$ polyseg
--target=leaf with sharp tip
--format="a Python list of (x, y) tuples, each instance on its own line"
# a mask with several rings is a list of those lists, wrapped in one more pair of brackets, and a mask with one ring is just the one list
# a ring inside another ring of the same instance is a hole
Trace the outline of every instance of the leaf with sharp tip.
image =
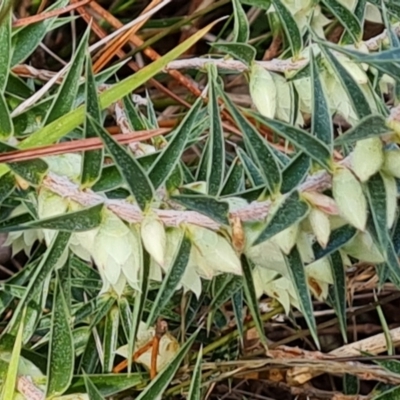
[(333, 147), (333, 125), (331, 119), (331, 114), (328, 103), (319, 72), (312, 48), (310, 48), (310, 52), (311, 80), (313, 89), (312, 96), (312, 112), (311, 133), (319, 139), (332, 151)]
[(336, 76), (341, 83), (343, 88), (346, 92), (353, 108), (359, 119), (362, 119), (372, 114), (370, 106), (359, 84), (355, 81), (351, 75), (346, 69), (338, 60), (335, 55), (333, 55), (331, 51), (325, 48), (324, 43), (320, 48), (326, 59), (335, 72)]
[(75, 359), (74, 354), (74, 347), (71, 329), (69, 312), (68, 311), (61, 286), (58, 279), (56, 279), (56, 286), (53, 305), (51, 327), (50, 340), (48, 354), (48, 360), (49, 358), (47, 373), (48, 378), (46, 392), (47, 397), (61, 396), (69, 386), (72, 379)]
[(193, 344), (197, 336), (200, 329), (200, 327), (185, 343), (179, 350), (178, 352), (165, 369), (162, 370), (151, 382), (136, 398), (136, 400), (154, 400), (159, 398), (163, 395), (165, 390), (175, 375), (180, 365)]
[(264, 179), (270, 192), (273, 193), (278, 192), (281, 185), (281, 172), (279, 168), (278, 162), (267, 141), (261, 137), (257, 131), (247, 120), (224, 92), (220, 91), (220, 94), (228, 108), (243, 134), (243, 136), (246, 147), (259, 166)]
[(232, 59), (238, 60), (244, 63), (248, 68), (255, 59), (256, 55), (256, 49), (252, 46), (248, 44), (244, 43), (212, 43), (211, 46), (217, 50), (228, 54), (234, 58)]
[(353, 13), (345, 6), (337, 0), (321, 0), (325, 5), (339, 21), (343, 25), (347, 31), (351, 36), (353, 40), (356, 45), (362, 38), (362, 28), (359, 21)]
[(241, 260), (243, 272), (243, 285), (244, 291), (246, 298), (247, 304), (249, 308), (255, 324), (261, 343), (265, 346), (267, 345), (266, 339), (259, 309), (258, 301), (255, 290), (252, 273), (252, 269), (250, 263), (247, 259), (245, 255), (242, 255)]
[(330, 260), (331, 270), (334, 282), (333, 288), (335, 308), (337, 313), (342, 334), (345, 343), (347, 343), (347, 327), (346, 304), (346, 295), (347, 291), (346, 286), (346, 278), (345, 269), (341, 255), (339, 251), (334, 251), (330, 256)]
[(10, 68), (12, 53), (11, 43), (12, 27), (12, 0), (2, 1), (2, 3), (0, 6), (1, 19), (0, 24), (0, 94), (3, 94), (7, 84), (9, 73), (10, 75)]
[(299, 152), (290, 162), (284, 169), (282, 173), (282, 182), (281, 193), (284, 194), (289, 192), (293, 190), (300, 184), (304, 181), (307, 176), (311, 166), (311, 161), (310, 156), (303, 152)]
[(228, 172), (227, 171), (227, 176), (222, 189), (220, 193), (220, 196), (230, 195), (238, 192), (244, 188), (244, 170), (242, 165), (239, 161), (239, 159), (237, 156), (232, 162), (231, 166)]
[(270, 218), (270, 219), (267, 225), (257, 238), (253, 244), (254, 246), (263, 242), (269, 239), (296, 223), (301, 221), (308, 213), (309, 209), (309, 204), (300, 199), (299, 192), (295, 191), (288, 195), (287, 195)]
[(224, 225), (229, 225), (228, 215), (229, 211), (229, 206), (227, 202), (223, 201), (219, 201), (214, 198), (210, 196), (192, 195), (180, 195), (178, 196), (172, 196), (171, 199), (179, 203), (188, 208), (188, 210), (196, 211), (202, 214), (207, 216), (217, 222)]
[(106, 317), (104, 329), (103, 344), (104, 358), (103, 365), (103, 372), (108, 373), (112, 372), (114, 361), (115, 356), (115, 352), (117, 348), (118, 342), (119, 318), (119, 309), (115, 304), (108, 313)]
[(79, 82), (82, 73), (82, 69), (85, 57), (89, 34), (92, 30), (88, 27), (75, 53), (68, 71), (64, 78), (45, 119), (45, 124), (49, 124), (59, 118), (65, 115), (72, 110), (78, 92)]
[(249, 25), (246, 13), (245, 13), (241, 4), (239, 0), (233, 0), (234, 22), (234, 26), (233, 33), (234, 37), (232, 42), (239, 43), (247, 43), (249, 36)]
[(225, 147), (224, 136), (221, 117), (216, 90), (218, 72), (215, 65), (211, 64), (208, 67), (209, 91), (208, 111), (210, 118), (209, 145), (210, 152), (208, 160), (207, 171), (207, 191), (209, 195), (214, 196), (218, 194), (222, 186), (225, 173)]
[(191, 241), (184, 234), (183, 236), (171, 268), (168, 272), (167, 276), (163, 278), (162, 284), (158, 292), (152, 308), (147, 320), (147, 325), (152, 326), (162, 310), (167, 304), (172, 297), (183, 276), (189, 261), (191, 246)]
[(251, 158), (247, 155), (247, 153), (240, 148), (237, 148), (236, 150), (239, 158), (243, 166), (245, 172), (253, 186), (265, 186), (264, 178), (262, 177), (259, 169), (255, 164)]
[[(91, 187), (99, 178), (102, 171), (103, 153), (103, 149), (98, 150), (90, 150), (83, 153), (82, 167), (81, 180), (81, 184), (83, 188)], [(101, 113), (98, 98), (95, 78), (93, 73), (91, 57), (87, 55), (86, 64), (86, 80), (85, 85), (86, 107), (86, 114), (91, 116), (93, 118), (101, 125)], [(97, 134), (87, 117), (86, 117), (84, 126), (85, 138), (97, 137)]]
[(386, 124), (384, 117), (377, 115), (368, 115), (363, 119), (355, 126), (350, 129), (344, 134), (337, 137), (334, 142), (335, 146), (345, 144), (351, 144), (360, 140), (370, 138), (377, 137), (386, 134), (392, 131)]
[(286, 6), (279, 0), (272, 0), (274, 6), (276, 10), (279, 15), (281, 23), (283, 27), (292, 52), (293, 57), (296, 58), (301, 51), (303, 45), (302, 40), (302, 36), (297, 24), (295, 20), (290, 12)]
[(85, 387), (90, 400), (104, 400), (104, 398), (93, 382), (88, 375), (84, 373), (83, 375), (84, 379)]
[(186, 400), (201, 400), (201, 371), (202, 351), (203, 347), (201, 346), (200, 350), (199, 350), (195, 366), (191, 378), (191, 382), (188, 395)]
[(303, 130), (286, 123), (256, 115), (254, 113), (254, 117), (269, 128), (295, 145), (300, 150), (308, 155), (324, 168), (329, 171), (331, 170), (332, 156), (331, 152), (328, 148), (322, 141)]
[(149, 172), (149, 179), (153, 184), (156, 191), (165, 181), (170, 175), (177, 164), (178, 164), (190, 136), (192, 130), (198, 117), (203, 101), (200, 97), (191, 108), (169, 141), (167, 145), (159, 155), (153, 164)]
[(312, 336), (318, 348), (320, 347), (317, 332), (312, 303), (304, 268), (301, 258), (296, 246), (295, 246), (289, 255), (285, 256), (287, 267), (290, 274), (292, 283), (296, 291), (300, 306)]
[(154, 195), (154, 190), (148, 177), (138, 162), (126, 149), (113, 139), (109, 133), (93, 119), (89, 116), (89, 123), (101, 139), (113, 158), (116, 165), (120, 173), (124, 178), (132, 195), (133, 195), (141, 210), (145, 210), (149, 205), (153, 199)]

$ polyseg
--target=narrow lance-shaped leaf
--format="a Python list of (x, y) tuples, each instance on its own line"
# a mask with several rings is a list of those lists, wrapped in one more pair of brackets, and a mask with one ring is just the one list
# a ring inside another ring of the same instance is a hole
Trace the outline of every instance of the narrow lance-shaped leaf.
[[(51, 27), (56, 18), (48, 18), (43, 21), (28, 25), (19, 30), (12, 36), (13, 50), (12, 54), (11, 67), (22, 62), (32, 54), (43, 40), (44, 37)], [(49, 11), (64, 7), (69, 3), (68, 0), (58, 0), (44, 11)]]
[(333, 129), (329, 107), (319, 73), (318, 66), (315, 60), (312, 48), (310, 48), (311, 83), (313, 88), (312, 95), (312, 112), (311, 133), (319, 139), (332, 151), (333, 135)]
[(322, 141), (306, 132), (306, 131), (295, 127), (291, 125), (280, 121), (267, 118), (257, 115), (253, 116), (276, 133), (294, 144), (297, 148), (310, 156), (314, 160), (324, 168), (330, 171), (332, 167), (332, 156), (331, 152), (328, 148)]
[(311, 159), (307, 154), (303, 152), (299, 152), (291, 161), (285, 168), (282, 173), (282, 186), (281, 190), (282, 194), (288, 193), (294, 189), (305, 180), (306, 177), (311, 166)]
[(4, 94), (4, 90), (5, 90), (10, 72), (10, 68), (12, 53), (11, 45), (12, 21), (12, 6), (13, 4), (11, 0), (3, 0), (0, 6), (1, 19), (0, 24), (0, 94)]
[(244, 11), (242, 6), (239, 0), (233, 0), (234, 18), (234, 35), (233, 42), (238, 43), (247, 43), (249, 36), (249, 25), (246, 14)]
[(107, 131), (94, 120), (89, 117), (89, 123), (99, 136), (110, 153), (120, 173), (124, 178), (128, 186), (130, 191), (141, 209), (144, 210), (149, 206), (154, 196), (154, 190), (148, 177), (138, 162), (126, 149), (113, 139)]
[(193, 127), (196, 121), (203, 102), (202, 98), (198, 98), (189, 111), (171, 138), (166, 146), (157, 158), (149, 172), (149, 178), (156, 190), (160, 187), (171, 174), (176, 166), (178, 164), (189, 138)]
[(177, 254), (167, 275), (163, 280), (161, 287), (158, 292), (156, 299), (153, 304), (152, 309), (147, 320), (147, 325), (149, 326), (153, 325), (161, 310), (164, 308), (175, 292), (176, 288), (180, 282), (183, 276), (189, 260), (191, 248), (191, 240), (184, 234), (177, 253)]
[(190, 210), (196, 211), (200, 213), (209, 217), (219, 223), (224, 225), (228, 225), (229, 223), (228, 219), (229, 207), (228, 203), (223, 201), (218, 201), (212, 197), (197, 195), (199, 196), (189, 195), (181, 195), (179, 196), (172, 196), (171, 199), (185, 206)]
[(247, 148), (259, 165), (268, 189), (272, 193), (276, 193), (279, 189), (281, 185), (281, 173), (276, 159), (268, 144), (260, 135), (256, 130), (247, 120), (228, 97), (220, 90), (220, 94), (240, 129), (243, 133), (243, 137)]
[(346, 280), (345, 271), (341, 255), (339, 251), (336, 251), (331, 254), (330, 258), (330, 262), (333, 279), (334, 283), (333, 287), (335, 303), (336, 312), (338, 316), (339, 323), (344, 341), (347, 343), (347, 327), (346, 304)]
[[(132, 326), (130, 332), (130, 336), (128, 346), (128, 354), (133, 354), (133, 350), (135, 347), (136, 338), (142, 317), (147, 296), (149, 288), (150, 276), (150, 256), (148, 252), (143, 248), (139, 249), (142, 260), (142, 266), (143, 266), (140, 270), (139, 283), (140, 281), (140, 292), (136, 293), (133, 310), (132, 322)], [(128, 357), (128, 372), (131, 372), (132, 359)]]
[(2, 387), (1, 398), (4, 399), (13, 399), (15, 396), (15, 389), (17, 385), (18, 369), (20, 362), (20, 355), (22, 347), (22, 341), (24, 325), (24, 316), (25, 312), (23, 312), (17, 335), (14, 344), (11, 356), (7, 370), (7, 375), (2, 383), (3, 389)]
[(88, 41), (88, 37), (91, 30), (90, 27), (88, 27), (77, 49), (69, 68), (68, 72), (64, 78), (45, 120), (45, 124), (48, 124), (63, 116), (72, 110), (78, 91), (79, 81), (82, 73), (82, 69), (86, 53), (86, 49)]
[(49, 360), (47, 374), (48, 377), (46, 393), (47, 398), (58, 396), (63, 394), (69, 386), (72, 380), (74, 364), (74, 347), (71, 329), (69, 314), (60, 284), (57, 278), (52, 314), (52, 318), (50, 340), (48, 355)]
[(343, 88), (346, 92), (351, 102), (353, 108), (355, 112), (360, 119), (364, 118), (372, 114), (370, 106), (367, 100), (358, 83), (356, 83), (354, 79), (346, 69), (328, 49), (325, 49), (324, 45), (321, 45), (320, 48), (326, 59), (330, 64), (334, 70), (338, 79), (341, 83)]
[(290, 12), (283, 3), (279, 0), (273, 0), (273, 4), (275, 8), (278, 13), (288, 41), (290, 45), (292, 51), (293, 57), (297, 57), (301, 51), (302, 47), (302, 38), (301, 33), (295, 20)]
[(377, 173), (368, 180), (367, 185), (367, 195), (374, 224), (375, 228), (381, 247), (383, 251), (387, 248), (389, 239), (390, 241), (389, 234), (387, 228), (387, 211), (386, 207), (387, 203), (386, 196), (386, 190), (384, 182), (380, 174)]
[(55, 267), (64, 254), (65, 251), (68, 245), (71, 234), (67, 232), (59, 232), (53, 240), (51, 244), (47, 249), (39, 265), (34, 270), (33, 276), (31, 276), (24, 296), (18, 304), (15, 310), (7, 330), (13, 329), (24, 306), (36, 298), (42, 287), (44, 281), (48, 278)]
[[(103, 149), (98, 150), (91, 150), (83, 153), (81, 181), (82, 188), (90, 187), (98, 180), (102, 171)], [(95, 78), (93, 73), (91, 57), (87, 54), (86, 61), (86, 80), (85, 84), (86, 96), (86, 113), (89, 115), (101, 125), (101, 113), (98, 98)], [(97, 137), (97, 134), (93, 127), (89, 122), (86, 116), (84, 132), (85, 132), (85, 138)]]
[(201, 371), (202, 351), (202, 347), (201, 347), (198, 353), (196, 362), (191, 379), (191, 382), (188, 395), (187, 400), (201, 400)]
[(362, 30), (360, 22), (354, 14), (345, 6), (337, 0), (321, 0), (324, 4), (340, 22), (348, 32), (351, 36), (353, 40), (356, 44), (362, 39)]
[(100, 392), (96, 387), (93, 382), (87, 374), (84, 374), (83, 377), (84, 377), (85, 387), (90, 400), (104, 400), (104, 398)]
[(211, 64), (208, 66), (209, 88), (209, 97), (208, 108), (210, 119), (210, 131), (209, 136), (210, 156), (208, 160), (207, 177), (207, 187), (209, 195), (214, 196), (218, 194), (222, 186), (225, 172), (225, 157), (224, 138), (221, 118), (216, 91), (217, 79), (217, 70), (215, 65)]
[(301, 259), (300, 254), (296, 246), (294, 246), (289, 255), (284, 257), (291, 277), (291, 281), (295, 289), (299, 302), (302, 311), (313, 338), (318, 348), (320, 347), (318, 338), (311, 297), (306, 278), (304, 266)]
[[(367, 0), (359, 0), (356, 2), (356, 6), (353, 13), (359, 22), (361, 27), (363, 27), (364, 23), (365, 16), (367, 4)], [(350, 44), (354, 41), (353, 40), (351, 32), (347, 29), (344, 33), (340, 41), (341, 46), (342, 45), (346, 45)]]
[(185, 343), (180, 349), (173, 359), (169, 363), (167, 367), (161, 371), (141, 393), (136, 398), (136, 400), (153, 400), (159, 398), (163, 395), (165, 390), (175, 375), (181, 363), (190, 349), (194, 342), (200, 329), (200, 327)]
[(263, 324), (261, 318), (257, 299), (253, 280), (251, 266), (248, 260), (245, 255), (242, 255), (241, 260), (243, 272), (243, 287), (247, 302), (249, 308), (255, 324), (261, 342), (265, 345), (267, 344), (264, 331)]
[[(12, 171), (16, 174), (20, 176), (27, 181), (34, 185), (40, 184), (43, 178), (48, 170), (48, 166), (46, 162), (39, 158), (38, 159), (9, 163), (7, 164)], [(4, 153), (17, 150), (16, 148), (7, 144), (3, 142), (0, 142), (0, 153)]]
[(253, 245), (259, 244), (271, 238), (282, 231), (300, 221), (306, 216), (309, 210), (309, 205), (301, 199), (298, 192), (294, 191), (285, 198), (271, 217), (267, 225), (254, 242)]
[(29, 229), (35, 229), (39, 228), (44, 229), (52, 229), (60, 231), (66, 231), (73, 232), (86, 231), (94, 228), (100, 225), (101, 221), (101, 212), (103, 208), (103, 204), (99, 204), (92, 207), (85, 209), (60, 215), (30, 222), (25, 224), (10, 226), (0, 229), (0, 231), (17, 231)]
[(339, 136), (335, 139), (335, 145), (350, 144), (354, 143), (360, 140), (371, 138), (383, 135), (391, 132), (391, 129), (386, 125), (386, 121), (384, 117), (379, 115), (368, 115), (363, 119), (355, 126), (348, 130), (346, 133)]
[(237, 156), (233, 161), (229, 170), (223, 187), (220, 193), (220, 196), (228, 195), (236, 193), (244, 188), (244, 170), (242, 165), (239, 161), (239, 159)]
[(255, 164), (252, 159), (248, 156), (246, 152), (239, 148), (236, 149), (236, 150), (247, 176), (251, 182), (252, 186), (264, 186), (264, 181), (263, 177), (262, 177), (259, 169)]
[(107, 315), (105, 323), (104, 332), (103, 342), (104, 356), (104, 363), (103, 372), (111, 372), (113, 368), (113, 365), (118, 342), (119, 316), (119, 309), (115, 304), (111, 309)]

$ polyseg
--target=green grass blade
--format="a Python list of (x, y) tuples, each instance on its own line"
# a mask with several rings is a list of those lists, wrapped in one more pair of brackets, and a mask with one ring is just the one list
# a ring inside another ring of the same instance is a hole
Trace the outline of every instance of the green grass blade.
[(187, 398), (187, 400), (201, 400), (201, 373), (202, 351), (202, 347), (201, 347), (198, 353), (196, 363), (192, 374), (190, 388), (189, 387), (189, 392)]
[(114, 361), (115, 356), (115, 352), (117, 348), (118, 341), (119, 319), (119, 309), (117, 305), (114, 305), (110, 310), (106, 317), (104, 330), (103, 343), (104, 359), (103, 368), (103, 372), (108, 373), (112, 372)]

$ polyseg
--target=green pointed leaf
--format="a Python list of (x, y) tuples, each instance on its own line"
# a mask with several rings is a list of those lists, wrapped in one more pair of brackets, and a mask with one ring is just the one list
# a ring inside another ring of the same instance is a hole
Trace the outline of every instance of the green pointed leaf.
[(89, 123), (103, 142), (105, 146), (110, 153), (120, 173), (124, 178), (131, 192), (142, 211), (149, 206), (154, 196), (154, 190), (148, 177), (138, 162), (126, 149), (113, 139), (109, 133), (93, 119), (89, 117)]
[(222, 126), (221, 113), (219, 108), (216, 90), (218, 73), (215, 65), (211, 64), (208, 67), (209, 91), (209, 95), (208, 110), (211, 123), (209, 137), (210, 157), (208, 158), (207, 179), (207, 191), (209, 195), (214, 196), (218, 194), (222, 186), (225, 173), (225, 146), (224, 135)]
[(68, 71), (62, 82), (57, 94), (45, 119), (45, 124), (49, 124), (52, 122), (65, 115), (73, 109), (74, 104), (78, 92), (79, 80), (82, 74), (82, 69), (86, 53), (87, 43), (90, 30), (89, 26), (80, 42), (76, 52), (72, 60)]
[(74, 360), (74, 349), (69, 314), (60, 283), (56, 279), (56, 287), (54, 295), (54, 299), (51, 323), (51, 331), (48, 356), (49, 360), (47, 374), (48, 379), (47, 384), (46, 397), (51, 398), (62, 395), (70, 385), (73, 376)]
[(320, 48), (326, 59), (332, 67), (335, 72), (337, 77), (341, 83), (343, 88), (346, 92), (354, 110), (360, 120), (372, 114), (372, 112), (368, 102), (365, 96), (358, 83), (355, 82), (355, 81), (345, 67), (344, 68), (330, 50), (324, 48), (325, 42)]
[(388, 232), (387, 227), (386, 191), (384, 182), (380, 174), (378, 173), (369, 178), (366, 185), (367, 187), (367, 196), (373, 220), (375, 228), (380, 244), (380, 248), (386, 249), (388, 245), (388, 241), (390, 240)]
[(231, 275), (225, 280), (221, 286), (213, 296), (211, 302), (208, 307), (213, 310), (220, 308), (230, 298), (243, 287), (243, 279), (241, 276)]
[(52, 229), (60, 231), (64, 231), (76, 232), (89, 230), (99, 226), (102, 218), (101, 212), (103, 208), (103, 204), (100, 204), (81, 210), (43, 219), (30, 222), (26, 224), (11, 226), (5, 228), (1, 228), (0, 231), (16, 231), (28, 229), (35, 229), (39, 228), (44, 229)]
[[(20, 176), (27, 181), (35, 185), (39, 185), (46, 174), (48, 170), (48, 166), (46, 162), (38, 158), (33, 160), (24, 161), (8, 163), (9, 168), (16, 174)], [(17, 150), (17, 149), (3, 142), (0, 142), (0, 153), (5, 153)]]
[(362, 28), (359, 21), (355, 15), (345, 6), (337, 0), (322, 0), (323, 3), (332, 13), (339, 21), (352, 37), (355, 44), (359, 43), (362, 38)]
[(96, 387), (88, 375), (84, 374), (83, 377), (84, 377), (85, 387), (90, 400), (105, 400), (101, 393), (100, 392)]
[[(103, 153), (103, 149), (98, 150), (91, 150), (83, 153), (81, 181), (82, 188), (92, 187), (91, 186), (98, 181), (102, 171)], [(85, 87), (86, 109), (86, 113), (101, 125), (101, 112), (97, 94), (97, 89), (92, 67), (91, 57), (87, 54), (86, 61), (86, 78)], [(84, 130), (85, 134), (85, 138), (97, 137), (97, 134), (86, 116)]]
[(219, 196), (224, 196), (233, 194), (238, 192), (244, 188), (244, 171), (243, 167), (240, 162), (237, 156), (233, 161), (229, 170), (227, 173), (227, 176), (222, 189)]
[(3, 386), (1, 396), (2, 399), (13, 399), (15, 396), (20, 359), (20, 355), (22, 346), (22, 341), (24, 325), (23, 323), (24, 319), (24, 315), (22, 315), (21, 321), (18, 330), (17, 336), (16, 336), (11, 356), (7, 370), (7, 374), (2, 386)]
[[(367, 0), (359, 0), (356, 2), (356, 6), (353, 12), (354, 16), (356, 17), (359, 22), (362, 28), (364, 24), (365, 14), (367, 4)], [(341, 39), (340, 42), (341, 45), (347, 45), (353, 43), (353, 39), (350, 31), (346, 29)]]
[(343, 134), (339, 136), (335, 139), (335, 145), (352, 144), (360, 140), (374, 137), (383, 135), (391, 132), (391, 128), (387, 127), (385, 118), (379, 115), (369, 115), (361, 120), (358, 124), (347, 131)]
[(111, 309), (107, 315), (105, 322), (103, 341), (104, 359), (104, 363), (103, 372), (112, 372), (114, 361), (115, 356), (115, 352), (117, 348), (118, 342), (119, 316), (119, 309), (115, 304)]
[(232, 0), (233, 5), (234, 17), (234, 24), (233, 33), (234, 37), (232, 41), (236, 43), (246, 43), (249, 38), (249, 25), (246, 14), (243, 9), (241, 4), (239, 0)]
[(127, 298), (125, 297), (120, 297), (118, 300), (119, 312), (121, 320), (121, 324), (125, 334), (127, 341), (129, 340), (130, 332), (132, 325), (132, 311), (130, 307), (130, 305)]
[(263, 177), (262, 177), (259, 169), (254, 163), (250, 157), (241, 148), (237, 148), (236, 150), (242, 164), (247, 175), (251, 182), (252, 186), (265, 186), (265, 183)]
[(243, 134), (243, 137), (246, 147), (256, 161), (260, 168), (261, 173), (267, 185), (268, 190), (272, 193), (278, 192), (281, 185), (281, 174), (277, 160), (269, 146), (266, 140), (262, 138), (255, 128), (251, 125), (224, 92), (219, 92), (232, 116), (235, 120)]
[(311, 48), (310, 53), (311, 79), (313, 89), (312, 96), (312, 111), (311, 134), (315, 136), (319, 139), (332, 151), (333, 147), (333, 125), (331, 119), (331, 115), (328, 102), (322, 84), (318, 68), (318, 66), (314, 57), (313, 51)]
[(183, 276), (189, 260), (191, 248), (191, 241), (184, 234), (171, 268), (167, 274), (167, 276), (163, 278), (162, 284), (158, 292), (151, 311), (147, 320), (147, 325), (150, 326), (154, 324), (161, 311), (172, 297), (176, 290), (176, 288), (180, 282)]
[(212, 47), (221, 52), (223, 52), (229, 55), (234, 59), (243, 62), (249, 68), (251, 64), (255, 59), (256, 55), (256, 49), (252, 46), (248, 44), (242, 43), (211, 43)]
[(250, 263), (247, 259), (245, 255), (242, 255), (241, 260), (243, 272), (243, 286), (247, 304), (249, 308), (255, 324), (260, 340), (263, 345), (267, 344), (262, 321), (259, 308), (259, 303), (256, 294), (252, 275), (252, 271)]
[(8, 0), (7, 1), (3, 1), (0, 7), (1, 18), (0, 25), (0, 94), (3, 94), (7, 84), (9, 73), (10, 75), (10, 68), (12, 53), (11, 43), (12, 25), (12, 1)]
[(10, 172), (0, 177), (0, 204), (12, 193), (15, 188), (15, 179), (12, 173)]
[(201, 375), (202, 349), (202, 345), (198, 353), (196, 362), (191, 378), (191, 382), (188, 395), (186, 400), (201, 400)]
[(316, 162), (329, 171), (332, 167), (332, 156), (331, 152), (328, 148), (322, 141), (306, 132), (306, 131), (295, 127), (289, 124), (276, 120), (274, 120), (254, 114), (254, 117), (264, 124), (276, 133), (295, 145), (298, 149), (309, 155)]
[(178, 196), (172, 196), (171, 199), (183, 205), (189, 210), (196, 211), (204, 215), (205, 215), (219, 223), (225, 225), (229, 225), (228, 215), (229, 211), (229, 204), (223, 201), (219, 201), (214, 198), (209, 196), (195, 195), (180, 195)]
[[(143, 266), (140, 270), (139, 274), (140, 286), (140, 295), (136, 295), (134, 303), (132, 321), (132, 327), (130, 331), (130, 334), (128, 346), (128, 354), (133, 354), (135, 346), (136, 338), (138, 332), (140, 321), (141, 323), (144, 310), (150, 283), (150, 256), (146, 250), (142, 247), (141, 251), (142, 265)], [(128, 372), (132, 371), (131, 370), (132, 359), (130, 357), (128, 360)]]
[(18, 304), (15, 310), (9, 325), (9, 329), (13, 329), (24, 306), (29, 304), (32, 301), (36, 299), (41, 292), (44, 282), (50, 275), (57, 264), (64, 254), (68, 245), (71, 234), (67, 232), (59, 232), (53, 240), (50, 246), (48, 247), (39, 264), (34, 270), (33, 275), (29, 277), (29, 282), (24, 296)]
[[(22, 62), (30, 56), (38, 47), (43, 40), (48, 31), (52, 28), (52, 25), (56, 18), (48, 18), (46, 20), (25, 26), (13, 35), (12, 40), (13, 48), (11, 64), (11, 67)], [(64, 7), (68, 4), (68, 0), (60, 0), (45, 10), (46, 12)]]
[(300, 221), (308, 214), (309, 209), (309, 205), (305, 202), (301, 200), (298, 192), (294, 190), (291, 194), (287, 195), (271, 217), (267, 225), (254, 242), (253, 245), (259, 244), (271, 238), (280, 232)]
[(243, 297), (243, 289), (242, 289), (238, 291), (232, 296), (232, 305), (236, 321), (237, 328), (239, 333), (239, 337), (243, 343), (244, 337), (244, 317), (243, 308), (244, 304)]
[(316, 241), (313, 245), (313, 250), (316, 260), (326, 256), (339, 249), (353, 238), (357, 234), (357, 229), (349, 225), (345, 225), (336, 229), (331, 232), (329, 241), (326, 247), (322, 248)]
[(298, 57), (302, 49), (302, 38), (301, 33), (295, 20), (290, 12), (284, 4), (279, 0), (271, 0), (280, 18), (281, 23), (285, 32), (288, 41), (294, 58)]
[(180, 160), (195, 124), (203, 102), (200, 97), (191, 108), (169, 141), (167, 145), (159, 155), (149, 171), (149, 179), (153, 184), (155, 189), (158, 189), (167, 179), (169, 177)]
[(346, 295), (347, 291), (346, 286), (346, 276), (342, 258), (339, 251), (334, 251), (330, 256), (330, 261), (332, 274), (334, 283), (333, 287), (335, 303), (336, 312), (338, 317), (340, 327), (344, 341), (347, 343), (347, 327), (346, 304)]
[(290, 162), (285, 168), (282, 173), (282, 182), (281, 193), (284, 194), (289, 192), (293, 190), (304, 181), (307, 176), (311, 166), (311, 161), (309, 156), (303, 152), (299, 152)]
[(284, 255), (288, 270), (290, 274), (292, 283), (296, 292), (302, 312), (309, 328), (312, 336), (318, 348), (320, 348), (317, 331), (312, 302), (305, 273), (305, 269), (301, 259), (300, 254), (296, 246), (294, 246), (288, 256)]
[(200, 327), (184, 344), (180, 349), (173, 359), (169, 362), (168, 366), (163, 369), (140, 394), (136, 398), (136, 400), (153, 400), (158, 398), (163, 395), (165, 390), (170, 383), (177, 371), (180, 365), (193, 344), (198, 334)]

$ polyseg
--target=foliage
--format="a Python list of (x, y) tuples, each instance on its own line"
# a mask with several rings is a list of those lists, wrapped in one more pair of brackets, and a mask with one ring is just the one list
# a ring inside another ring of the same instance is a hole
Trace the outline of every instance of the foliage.
[[(201, 399), (211, 376), (202, 370), (202, 359), (209, 356), (221, 330), (228, 322), (222, 311), (227, 302), (231, 303), (240, 340), (251, 325), (242, 321), (246, 305), (261, 342), (267, 347), (263, 322), (282, 312), (289, 316), (297, 309), (301, 312), (316, 346), (320, 347), (314, 310), (314, 300), (333, 306), (346, 341), (346, 272), (361, 261), (375, 266), (382, 283), (400, 284), (397, 199), (400, 175), (399, 80), (399, 6), (394, 2), (331, 0), (293, 2), (288, 0), (218, 2), (198, 15), (210, 14), (215, 20), (137, 72), (126, 75), (122, 64), (107, 63), (117, 51), (99, 50), (93, 44), (93, 22), (70, 49), (59, 54), (70, 61), (57, 75), (27, 65), (50, 32), (65, 33), (67, 24), (75, 24), (75, 17), (53, 17), (21, 27), (13, 26), (12, 11), (7, 0), (1, 3), (0, 47), (0, 230), (8, 235), (4, 246), (11, 246), (13, 256), (24, 259), (24, 267), (1, 284), (0, 299), (1, 326), (0, 377), (3, 398), (25, 398), (99, 399), (137, 392), (137, 399), (156, 399), (163, 395), (183, 393), (190, 399)], [(198, 97), (174, 95), (160, 101), (152, 90), (136, 104), (133, 92), (142, 92), (144, 84), (163, 86), (165, 72), (186, 67), (188, 76), (175, 71), (171, 75)], [(218, 33), (208, 57), (177, 60), (211, 32)], [(239, 75), (253, 107), (241, 107), (229, 91), (231, 74)], [(136, 35), (133, 45), (150, 55), (149, 46), (186, 22), (170, 19), (158, 36), (145, 42)], [(193, 367), (193, 379), (177, 383), (173, 378), (184, 361)], [(270, 36), (270, 40), (282, 42), (280, 50), (260, 61), (268, 45), (260, 34)], [(386, 28), (379, 36), (363, 40), (368, 21)], [(133, 26), (146, 36), (161, 21), (148, 17), (144, 27), (140, 21)], [(228, 21), (217, 20), (219, 7), (231, 2), (232, 16)], [(258, 302), (266, 296), (274, 300), (272, 313), (261, 312)], [(173, 129), (165, 129), (163, 112), (174, 117)], [(69, 2), (59, 0), (44, 12), (60, 9)], [(121, 14), (125, 4), (117, 2), (113, 13)], [(128, 372), (116, 373), (123, 358)], [(393, 388), (376, 396), (389, 399)], [(24, 378), (29, 378), (28, 389), (21, 389)], [(122, 135), (112, 135), (114, 126)], [(197, 83), (206, 85), (202, 94)], [(334, 40), (333, 30), (341, 34)]]

